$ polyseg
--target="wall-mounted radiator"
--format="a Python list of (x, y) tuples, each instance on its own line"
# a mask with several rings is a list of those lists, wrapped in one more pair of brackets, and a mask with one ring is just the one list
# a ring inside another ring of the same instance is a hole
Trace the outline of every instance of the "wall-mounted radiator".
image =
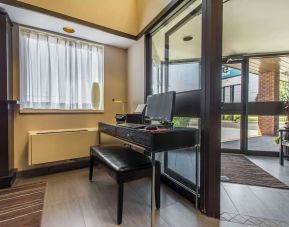
[(29, 165), (40, 164), (51, 162), (66, 160), (85, 157), (89, 156), (89, 147), (98, 144), (97, 128), (87, 128), (85, 129), (73, 129), (41, 131), (29, 131)]

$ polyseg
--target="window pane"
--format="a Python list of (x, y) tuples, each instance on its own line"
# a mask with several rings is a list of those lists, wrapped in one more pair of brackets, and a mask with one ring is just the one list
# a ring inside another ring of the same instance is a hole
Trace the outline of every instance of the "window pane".
[[(201, 40), (201, 24), (202, 18), (199, 12), (201, 12), (201, 0), (191, 2), (193, 3), (183, 8), (184, 10), (158, 30), (152, 36), (152, 82), (151, 87), (152, 93), (157, 93), (169, 91), (173, 91), (180, 92), (200, 89), (200, 78)], [(168, 151), (164, 154), (158, 154), (158, 158), (161, 162), (162, 170), (162, 174), (169, 180), (177, 183), (181, 186), (186, 186), (184, 189), (191, 193), (191, 190), (194, 190), (196, 185), (196, 150), (193, 148), (173, 150)], [(191, 127), (198, 127), (198, 119), (183, 117), (178, 117), (174, 119), (174, 126)]]
[(241, 102), (241, 64), (237, 63), (238, 64), (229, 64), (223, 65), (222, 70), (222, 102), (229, 103), (236, 103)]
[[(165, 155), (162, 155), (162, 159), (160, 158), (159, 160), (163, 160), (163, 173), (170, 177), (174, 178), (180, 183), (193, 190), (195, 186), (196, 182), (196, 152), (195, 148), (191, 147), (192, 148), (188, 148), (168, 151)], [(197, 118), (183, 117), (175, 117), (173, 121), (175, 126), (180, 127), (187, 127), (200, 128), (199, 122), (201, 121)]]
[(103, 47), (95, 44), (71, 39), (44, 32), (21, 28), (19, 33), (20, 43), (20, 99), (21, 109), (58, 109), (62, 110), (83, 109), (92, 109), (103, 110)]
[(287, 120), (288, 119), (284, 116), (265, 116), (259, 115), (257, 116), (252, 115), (248, 116), (248, 150), (261, 151), (272, 151), (279, 152), (280, 147), (279, 145), (275, 143), (275, 139), (278, 135), (278, 132), (279, 128), (283, 128), (284, 124)]
[(249, 68), (250, 72), (249, 77), (249, 89), (248, 98), (249, 102), (263, 102), (284, 101), (288, 101), (289, 87), (289, 56), (283, 57), (265, 58), (251, 58), (249, 62)]
[[(152, 60), (153, 64), (152, 69), (152, 78), (151, 89), (153, 94), (168, 91), (173, 91), (180, 92), (200, 89), (200, 66), (199, 62), (201, 57), (201, 16), (196, 13), (196, 8), (199, 8), (201, 1), (197, 0), (187, 7), (181, 13), (159, 30), (152, 35)], [(187, 42), (184, 36), (191, 37)], [(186, 18), (189, 14), (194, 16), (188, 19)], [(157, 67), (160, 70), (156, 70)]]
[(230, 149), (240, 149), (240, 115), (236, 114), (234, 115), (222, 115), (221, 126), (221, 148)]
[(231, 94), (230, 89), (231, 91), (230, 87), (225, 87), (224, 90), (224, 102), (227, 103), (231, 102), (231, 95), (230, 92)]
[(200, 65), (197, 61), (192, 63), (186, 63), (180, 64), (182, 63), (174, 64), (170, 64), (169, 67), (169, 81), (168, 90), (170, 91), (174, 91), (179, 92), (193, 90), (200, 89)]
[(233, 90), (234, 97), (233, 95), (234, 99), (234, 102), (241, 102), (241, 85), (236, 85), (233, 87), (234, 91)]

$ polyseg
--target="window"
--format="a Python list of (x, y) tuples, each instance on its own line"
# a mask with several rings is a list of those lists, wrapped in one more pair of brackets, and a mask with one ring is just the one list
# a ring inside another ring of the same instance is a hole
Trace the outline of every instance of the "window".
[[(183, 62), (185, 63), (169, 64), (168, 85), (168, 90), (173, 91), (180, 92), (193, 90), (197, 90), (201, 88), (200, 79), (200, 63), (198, 62)], [(179, 82), (182, 81), (181, 83)]]
[(248, 92), (249, 102), (283, 102), (288, 100), (289, 82), (289, 56), (276, 56), (272, 57), (267, 57), (251, 58), (249, 62), (249, 68), (250, 72), (249, 77), (249, 90)]
[(103, 87), (104, 83), (103, 72), (103, 47), (96, 44), (73, 39), (66, 38), (52, 34), (24, 28), (20, 28), (20, 103), (21, 109), (60, 110), (103, 110)]

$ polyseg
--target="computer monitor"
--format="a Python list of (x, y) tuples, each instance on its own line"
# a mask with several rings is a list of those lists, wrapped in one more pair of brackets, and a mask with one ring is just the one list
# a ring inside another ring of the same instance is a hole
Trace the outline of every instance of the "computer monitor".
[(153, 120), (163, 122), (171, 122), (173, 118), (174, 109), (176, 92), (174, 91), (169, 91), (171, 92), (162, 93), (148, 96), (147, 98), (147, 102), (146, 115), (151, 120)]

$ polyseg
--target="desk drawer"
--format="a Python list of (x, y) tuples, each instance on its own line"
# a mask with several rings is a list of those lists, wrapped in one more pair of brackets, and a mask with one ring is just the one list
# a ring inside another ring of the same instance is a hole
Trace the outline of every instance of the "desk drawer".
[(117, 128), (116, 131), (116, 136), (129, 142), (133, 143), (150, 148), (153, 144), (151, 143), (153, 142), (151, 137), (152, 135), (143, 131), (138, 131), (133, 129)]
[(116, 135), (115, 129), (116, 129), (114, 126), (106, 124), (100, 123), (99, 126), (99, 131), (105, 133), (109, 135), (114, 136)]

